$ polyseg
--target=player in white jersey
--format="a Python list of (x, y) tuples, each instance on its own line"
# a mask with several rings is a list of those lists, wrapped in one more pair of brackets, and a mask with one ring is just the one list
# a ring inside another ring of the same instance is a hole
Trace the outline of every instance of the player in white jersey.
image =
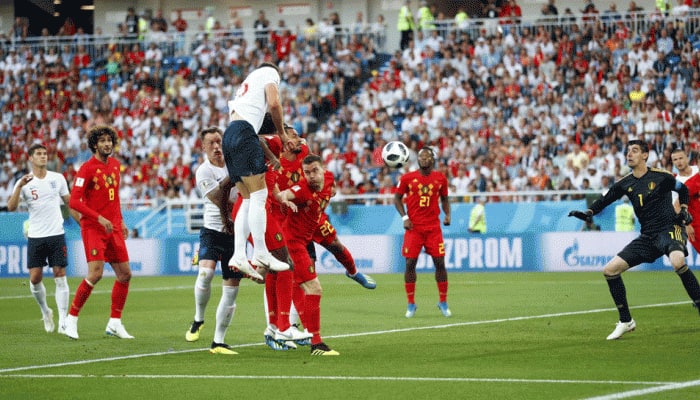
[[(691, 177), (700, 171), (697, 165), (689, 165), (689, 161), (688, 156), (682, 146), (673, 147), (671, 157), (672, 163), (675, 169), (677, 170), (676, 179), (682, 183), (684, 183)], [(673, 203), (677, 213), (680, 211), (680, 206), (678, 200), (678, 195), (676, 192), (672, 192)]]
[[(32, 172), (18, 179), (8, 203), (8, 211), (16, 211), (21, 198), (26, 204), (29, 212), (28, 243), (28, 264), (30, 279), (30, 289), (40, 308), (46, 332), (53, 332), (55, 328), (52, 309), (46, 303), (46, 288), (43, 283), (43, 267), (48, 264), (52, 269), (56, 287), (55, 296), (59, 317), (59, 333), (63, 333), (62, 328), (64, 319), (68, 312), (69, 300), (69, 289), (66, 277), (67, 255), (65, 236), (63, 225), (64, 219), (60, 208), (62, 199), (65, 205), (69, 203), (70, 196), (65, 178), (61, 174), (47, 170), (48, 155), (46, 147), (40, 144), (34, 144), (27, 150)], [(77, 213), (71, 212), (75, 219), (79, 220)]]
[(254, 247), (252, 262), (253, 266), (267, 268), (274, 271), (282, 271), (290, 269), (288, 264), (273, 257), (265, 244), (265, 230), (267, 225), (266, 204), (268, 193), (265, 180), (266, 162), (262, 147), (257, 136), (260, 129), (266, 112), (270, 112), (276, 131), (282, 142), (283, 148), (293, 147), (284, 130), (282, 107), (279, 94), (280, 72), (276, 65), (269, 63), (263, 63), (249, 74), (239, 87), (233, 100), (228, 103), (231, 121), (224, 134), (223, 141), (223, 150), (225, 161), (231, 181), (235, 183), (243, 200), (235, 220), (235, 251), (228, 265), (241, 271), (256, 279), (262, 279), (261, 275), (249, 265), (246, 255), (246, 238), (251, 234)]
[(198, 263), (199, 270), (194, 289), (195, 305), (194, 319), (185, 336), (187, 342), (198, 341), (204, 322), (204, 316), (211, 292), (211, 284), (217, 263), (221, 261), (223, 282), (222, 295), (216, 313), (216, 323), (214, 337), (210, 350), (211, 354), (237, 354), (224, 341), (225, 335), (234, 313), (236, 306), (235, 302), (239, 288), (240, 280), (243, 276), (240, 272), (236, 272), (224, 265), (232, 256), (235, 243), (230, 224), (231, 205), (238, 195), (231, 187), (221, 148), (222, 142), (222, 131), (215, 126), (201, 130), (200, 136), (207, 160), (196, 169), (196, 185), (204, 201), (204, 224), (200, 231), (200, 247), (192, 263)]

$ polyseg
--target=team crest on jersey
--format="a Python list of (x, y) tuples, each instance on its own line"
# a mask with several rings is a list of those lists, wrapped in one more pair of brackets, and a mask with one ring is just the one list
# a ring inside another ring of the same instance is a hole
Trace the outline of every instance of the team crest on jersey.
[(275, 240), (278, 242), (282, 242), (283, 238), (282, 239), (282, 234), (278, 232), (278, 233), (275, 234)]
[(320, 203), (319, 204), (321, 209), (325, 209), (327, 205), (327, 201), (325, 199), (321, 199)]
[(51, 189), (54, 189), (54, 191), (57, 187), (57, 183), (53, 181), (49, 183), (51, 184), (50, 185)]
[(655, 189), (656, 185), (656, 183), (652, 181), (653, 182), (649, 182), (648, 187), (648, 188), (650, 191)]
[(298, 183), (300, 179), (300, 175), (299, 173), (295, 171), (296, 172), (292, 172), (289, 177), (292, 182), (294, 183)]
[(98, 252), (99, 251), (95, 248), (92, 248), (90, 252), (92, 256), (97, 256)]
[(308, 267), (308, 271), (310, 274), (314, 274), (315, 272), (315, 267), (313, 264)]

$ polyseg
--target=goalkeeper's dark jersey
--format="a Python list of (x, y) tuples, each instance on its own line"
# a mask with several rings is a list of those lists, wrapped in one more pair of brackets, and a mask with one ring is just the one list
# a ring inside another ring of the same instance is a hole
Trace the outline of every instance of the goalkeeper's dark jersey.
[(688, 204), (688, 191), (686, 186), (675, 179), (673, 175), (667, 171), (650, 167), (646, 174), (638, 179), (631, 173), (622, 178), (611, 187), (609, 191), (595, 201), (590, 208), (595, 215), (601, 212), (604, 208), (625, 195), (629, 198), (641, 226), (641, 233), (651, 235), (667, 230), (669, 225), (673, 225), (677, 214), (673, 208), (671, 190), (679, 193), (679, 203)]

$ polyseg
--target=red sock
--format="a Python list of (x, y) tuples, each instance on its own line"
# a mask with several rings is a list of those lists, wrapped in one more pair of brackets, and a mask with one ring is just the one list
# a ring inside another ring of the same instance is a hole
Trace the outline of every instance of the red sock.
[(278, 273), (268, 273), (265, 277), (265, 292), (267, 303), (267, 316), (269, 324), (277, 324), (277, 318), (278, 314), (276, 288), (278, 280)]
[(93, 289), (93, 285), (89, 283), (85, 278), (81, 283), (77, 289), (72, 303), (70, 309), (69, 314), (76, 317), (78, 316), (80, 311), (91, 294)]
[(293, 287), (292, 294), (293, 302), (299, 316), (299, 318), (304, 327), (308, 329), (306, 317), (305, 312), (305, 300), (306, 296), (302, 288), (296, 283)]
[(439, 301), (442, 302), (446, 302), (448, 289), (448, 281), (443, 281), (441, 282), (437, 282), (437, 285), (439, 293)]
[(293, 275), (293, 271), (289, 270), (285, 271), (277, 272), (276, 292), (277, 310), (278, 310), (277, 319), (277, 326), (282, 332), (290, 327), (289, 317), (292, 301)]
[(305, 301), (305, 315), (309, 325), (304, 325), (313, 336), (311, 342), (313, 344), (317, 344), (322, 342), (320, 334), (320, 305), (321, 295), (308, 295), (307, 293)]
[(414, 304), (415, 302), (415, 289), (416, 283), (414, 282), (406, 282), (405, 285), (405, 290), (407, 297), (408, 303), (410, 304)]
[(353, 275), (357, 273), (355, 262), (353, 257), (347, 248), (343, 246), (343, 251), (341, 252), (333, 253), (335, 257), (343, 266), (346, 270), (348, 274)]
[(121, 318), (122, 311), (124, 307), (128, 293), (129, 285), (129, 281), (124, 283), (117, 280), (115, 280), (112, 291), (111, 300), (112, 298), (111, 314), (110, 318)]

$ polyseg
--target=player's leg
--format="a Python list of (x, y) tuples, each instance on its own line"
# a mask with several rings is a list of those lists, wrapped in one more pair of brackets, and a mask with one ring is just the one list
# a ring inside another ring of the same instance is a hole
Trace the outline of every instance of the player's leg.
[(404, 240), (402, 248), (402, 253), (406, 260), (404, 276), (404, 286), (407, 299), (407, 310), (405, 314), (406, 319), (414, 316), (417, 308), (415, 301), (415, 291), (417, 278), (416, 271), (417, 258), (422, 247), (422, 240), (419, 234), (413, 229), (404, 231)]
[(128, 295), (131, 276), (130, 266), (128, 261), (120, 262), (109, 262), (117, 276), (113, 285), (111, 299), (111, 309), (110, 318), (104, 332), (109, 335), (123, 339), (133, 339), (134, 337), (127, 332), (122, 322), (122, 314)]
[(629, 264), (621, 256), (627, 256), (623, 253), (630, 246), (628, 245), (621, 253), (608, 262), (604, 268), (603, 271), (611, 296), (619, 314), (619, 320), (615, 328), (611, 334), (607, 336), (608, 341), (620, 338), (624, 333), (632, 331), (636, 328), (636, 324), (631, 316), (627, 299), (626, 288), (622, 279), (621, 274), (629, 268)]
[(675, 271), (679, 277), (687, 293), (693, 302), (693, 304), (700, 312), (700, 286), (695, 275), (689, 268), (686, 262), (686, 253), (682, 250), (678, 249), (670, 252), (668, 256)]
[(444, 242), (441, 229), (438, 225), (437, 227), (424, 233), (423, 239), (426, 251), (432, 258), (435, 270), (435, 279), (439, 295), (439, 300), (437, 306), (445, 317), (451, 317), (451, 312), (447, 304), (448, 282), (448, 276), (444, 259), (445, 253), (444, 246)]
[(213, 354), (220, 354), (233, 355), (238, 354), (225, 343), (225, 336), (228, 328), (235, 313), (236, 303), (235, 303), (239, 288), (240, 278), (231, 278), (224, 278), (222, 289), (222, 295), (216, 311), (216, 324), (214, 338), (209, 351)]
[(308, 325), (306, 326), (310, 334), (312, 334), (311, 343), (311, 355), (331, 356), (340, 354), (336, 351), (331, 349), (328, 345), (324, 343), (321, 337), (320, 332), (321, 323), (320, 318), (320, 305), (322, 293), (322, 288), (320, 282), (316, 276), (312, 279), (304, 282), (300, 285), (306, 294), (305, 305), (305, 313), (307, 317)]
[(43, 280), (43, 267), (46, 263), (47, 257), (49, 255), (47, 243), (48, 238), (29, 238), (27, 253), (29, 257), (28, 261), (29, 273), (29, 281), (30, 291), (39, 306), (44, 324), (44, 328), (46, 332), (53, 332), (55, 328), (53, 317), (53, 312), (48, 305), (46, 299), (46, 289)]
[[(202, 259), (200, 254), (198, 265), (198, 273), (194, 287), (195, 312), (192, 324), (186, 333), (185, 337), (187, 342), (193, 342), (199, 340), (201, 331), (203, 327), (206, 309), (211, 296), (211, 284), (215, 273), (216, 261), (209, 259)], [(200, 238), (200, 252), (207, 252), (202, 246), (202, 241)]]
[[(350, 252), (340, 241), (335, 233), (335, 229), (331, 227), (333, 234), (328, 236), (334, 238), (330, 241), (325, 241), (320, 242), (321, 245), (334, 255), (334, 256), (346, 270), (346, 276), (354, 280), (367, 289), (376, 289), (376, 282), (370, 276), (357, 271), (354, 259)], [(329, 222), (326, 223), (330, 226)]]
[(65, 239), (64, 235), (53, 237), (51, 244), (52, 248), (49, 255), (49, 263), (52, 267), (56, 290), (55, 291), (55, 298), (58, 314), (58, 333), (64, 333), (65, 318), (68, 312), (70, 291), (66, 277), (67, 255)]

